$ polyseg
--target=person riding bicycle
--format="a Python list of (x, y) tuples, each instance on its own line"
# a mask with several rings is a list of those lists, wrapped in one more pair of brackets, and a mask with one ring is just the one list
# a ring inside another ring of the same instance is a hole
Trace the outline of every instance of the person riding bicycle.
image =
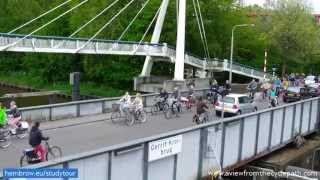
[(193, 120), (204, 121), (202, 120), (204, 119), (200, 120), (200, 118), (204, 118), (203, 116), (207, 116), (207, 112), (208, 108), (207, 104), (206, 104), (201, 96), (200, 96), (196, 105), (196, 113), (195, 117), (198, 117)]
[(7, 124), (7, 120), (6, 109), (0, 101), (0, 128), (2, 128)]
[(168, 99), (169, 95), (167, 91), (165, 89), (161, 89), (159, 96), (162, 100), (162, 102), (164, 102)]
[(119, 100), (120, 102), (120, 111), (122, 115), (124, 111), (129, 108), (129, 107), (131, 103), (131, 95), (130, 97), (129, 92), (126, 92), (124, 96)]
[(19, 121), (20, 121), (22, 117), (21, 118), (21, 113), (18, 108), (15, 101), (12, 101), (10, 104), (10, 110), (8, 114), (8, 119), (9, 117), (8, 124), (11, 126), (13, 134), (15, 134), (17, 128), (21, 125)]
[(171, 105), (172, 108), (174, 104), (177, 104), (178, 109), (179, 107), (178, 111), (180, 112), (180, 110), (181, 110), (179, 105), (181, 100), (181, 95), (180, 91), (178, 87), (175, 87), (173, 93), (172, 92), (173, 103)]
[(249, 91), (251, 99), (252, 98), (254, 98), (254, 96), (257, 90), (258, 85), (256, 81), (255, 80), (254, 78), (249, 84), (247, 87), (248, 92)]
[(272, 101), (275, 101), (274, 107), (276, 105), (278, 105), (278, 101), (277, 97), (278, 99), (277, 92), (276, 88), (272, 88), (270, 91), (270, 96), (269, 94), (270, 100), (269, 98), (270, 102), (270, 107), (273, 106), (272, 103)]
[(208, 107), (206, 103), (204, 101), (202, 97), (200, 96), (197, 103), (196, 107), (197, 107), (196, 109), (197, 115), (201, 116), (202, 114), (207, 112)]
[(49, 140), (49, 137), (44, 137), (42, 134), (41, 130), (39, 129), (40, 125), (40, 122), (35, 122), (34, 126), (31, 129), (29, 136), (29, 143), (33, 148), (35, 153), (38, 154), (39, 152), (40, 156), (40, 160), (43, 161), (41, 162), (46, 161), (45, 156), (46, 152), (44, 148), (41, 144), (42, 140), (46, 140), (45, 141)]
[(134, 108), (135, 113), (136, 113), (143, 110), (143, 101), (140, 93), (137, 93), (135, 98), (133, 102), (132, 101), (132, 105)]

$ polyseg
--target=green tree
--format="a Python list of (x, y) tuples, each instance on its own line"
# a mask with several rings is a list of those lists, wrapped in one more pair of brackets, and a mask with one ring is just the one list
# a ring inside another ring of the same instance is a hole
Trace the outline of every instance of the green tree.
[(268, 14), (268, 18), (263, 18), (261, 23), (265, 30), (270, 40), (270, 45), (276, 49), (279, 53), (281, 58), (282, 70), (283, 75), (287, 72), (288, 64), (300, 63), (301, 64), (306, 64), (312, 60), (315, 60), (314, 56), (319, 50), (319, 31), (314, 19), (309, 8), (304, 5), (302, 1), (296, 0), (280, 0), (278, 1), (269, 1), (268, 7), (266, 13)]

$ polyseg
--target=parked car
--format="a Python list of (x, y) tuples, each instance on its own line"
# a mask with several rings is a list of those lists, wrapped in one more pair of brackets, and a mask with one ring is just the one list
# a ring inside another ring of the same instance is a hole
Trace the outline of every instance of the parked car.
[(305, 79), (305, 85), (314, 84), (315, 82), (315, 78), (317, 77), (313, 76), (307, 76)]
[(311, 84), (307, 86), (307, 90), (310, 96), (312, 97), (316, 97), (320, 96), (320, 88), (319, 84), (314, 83), (316, 84)]
[(283, 101), (286, 102), (294, 102), (305, 99), (310, 98), (311, 96), (308, 92), (307, 88), (303, 87), (290, 87), (284, 92), (283, 97)]
[(215, 105), (216, 115), (219, 116), (220, 116), (224, 105), (224, 113), (234, 115), (238, 115), (252, 112), (257, 111), (257, 106), (255, 102), (249, 96), (242, 94), (230, 94), (228, 95), (221, 99), (221, 97)]

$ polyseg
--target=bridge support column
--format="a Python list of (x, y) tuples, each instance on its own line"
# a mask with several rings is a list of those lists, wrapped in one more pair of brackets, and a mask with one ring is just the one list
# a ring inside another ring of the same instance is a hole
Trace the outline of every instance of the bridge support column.
[(179, 4), (178, 23), (177, 35), (176, 50), (175, 69), (174, 76), (174, 80), (179, 81), (183, 81), (184, 79), (184, 69), (185, 49), (185, 31), (186, 11), (186, 0), (179, 0)]
[[(169, 4), (169, 0), (163, 0), (161, 6), (161, 7), (154, 30), (153, 35), (151, 41), (151, 43), (159, 43), (161, 33), (167, 10), (168, 4)], [(151, 56), (147, 56), (144, 63), (143, 69), (140, 75), (140, 76), (144, 77), (146, 76), (150, 76), (150, 74), (152, 69), (153, 63), (152, 58)]]

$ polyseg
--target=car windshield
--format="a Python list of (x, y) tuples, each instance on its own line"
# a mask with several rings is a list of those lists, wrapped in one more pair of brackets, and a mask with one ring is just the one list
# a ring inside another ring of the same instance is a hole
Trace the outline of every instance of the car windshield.
[(300, 92), (300, 88), (293, 87), (289, 87), (287, 90), (288, 92), (299, 93)]
[(227, 103), (229, 103), (234, 104), (235, 100), (233, 97), (226, 97), (222, 99), (222, 102)]

